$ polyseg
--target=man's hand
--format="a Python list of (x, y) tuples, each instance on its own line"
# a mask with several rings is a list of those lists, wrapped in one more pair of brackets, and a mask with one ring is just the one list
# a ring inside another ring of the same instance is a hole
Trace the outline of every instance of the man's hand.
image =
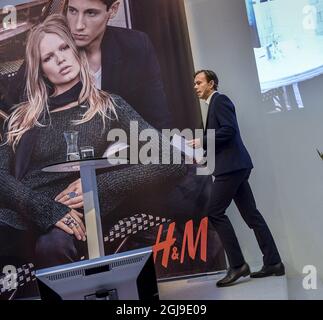
[(84, 205), (83, 200), (83, 195), (81, 182), (80, 178), (72, 183), (63, 191), (58, 195), (56, 196), (55, 201), (59, 202), (73, 209), (83, 208)]
[(60, 220), (55, 224), (55, 226), (68, 233), (72, 235), (73, 234), (79, 240), (87, 241), (86, 240), (86, 230), (82, 220), (83, 214), (73, 209), (68, 213)]
[(201, 147), (201, 143), (200, 139), (192, 139), (194, 140), (189, 140), (187, 143), (188, 146), (195, 148), (199, 148)]

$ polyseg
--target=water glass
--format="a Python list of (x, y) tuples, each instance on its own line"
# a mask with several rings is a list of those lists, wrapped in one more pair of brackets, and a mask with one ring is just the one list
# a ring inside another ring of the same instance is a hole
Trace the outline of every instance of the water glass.
[(67, 146), (67, 158), (66, 156), (67, 161), (75, 161), (80, 159), (80, 157), (78, 147), (78, 131), (68, 131), (64, 132), (64, 135)]
[(80, 148), (81, 158), (83, 159), (87, 159), (94, 158), (94, 148), (91, 146), (83, 146)]

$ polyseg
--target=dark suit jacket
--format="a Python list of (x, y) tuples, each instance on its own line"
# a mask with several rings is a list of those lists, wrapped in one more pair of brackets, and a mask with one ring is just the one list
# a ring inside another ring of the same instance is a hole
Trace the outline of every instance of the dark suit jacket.
[(207, 149), (207, 129), (215, 129), (215, 139), (210, 142), (215, 144), (215, 168), (213, 174), (217, 176), (244, 169), (252, 169), (253, 165), (249, 154), (241, 138), (234, 105), (228, 97), (222, 94), (215, 93), (211, 99), (209, 107), (203, 140), (203, 146), (206, 151)]
[(109, 92), (117, 94), (124, 98), (141, 116), (153, 126), (158, 129), (167, 128), (172, 128), (172, 122), (170, 113), (168, 109), (160, 72), (160, 67), (153, 47), (151, 42), (146, 34), (138, 31), (108, 26), (102, 42), (102, 89)]
[[(168, 109), (160, 72), (160, 67), (153, 47), (150, 40), (146, 34), (138, 31), (108, 26), (102, 42), (102, 89), (110, 93), (117, 94), (123, 98), (148, 122), (157, 129), (168, 128), (172, 128), (172, 122), (170, 113)], [(9, 92), (5, 100), (8, 107), (20, 102), (25, 99), (23, 95), (25, 84), (25, 66), (23, 65), (20, 69), (17, 75), (10, 85)]]

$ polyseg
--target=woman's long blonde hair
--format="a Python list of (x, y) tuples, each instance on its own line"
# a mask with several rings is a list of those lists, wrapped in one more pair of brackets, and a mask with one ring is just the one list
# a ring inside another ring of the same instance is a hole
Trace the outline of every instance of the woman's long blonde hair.
[(27, 101), (17, 105), (15, 110), (8, 119), (8, 124), (7, 141), (15, 150), (22, 136), (29, 130), (35, 126), (45, 126), (39, 122), (44, 112), (49, 113), (48, 102), (48, 90), (41, 66), (40, 43), (45, 34), (49, 33), (58, 35), (68, 44), (73, 51), (80, 65), (80, 79), (83, 85), (79, 98), (79, 103), (86, 103), (88, 107), (81, 120), (72, 120), (73, 124), (76, 125), (90, 121), (98, 112), (101, 116), (103, 121), (103, 125), (105, 125), (105, 118), (116, 117), (116, 113), (113, 100), (107, 93), (96, 89), (94, 80), (91, 74), (85, 51), (83, 50), (78, 50), (70, 32), (66, 19), (63, 15), (55, 14), (50, 16), (42, 23), (36, 26), (31, 30), (27, 40), (26, 55), (26, 91)]

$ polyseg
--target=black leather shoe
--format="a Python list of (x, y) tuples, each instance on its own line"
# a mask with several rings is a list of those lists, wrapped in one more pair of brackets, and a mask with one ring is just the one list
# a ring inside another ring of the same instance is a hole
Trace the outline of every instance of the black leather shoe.
[(281, 262), (274, 265), (264, 265), (260, 271), (251, 273), (250, 277), (255, 278), (261, 278), (271, 276), (281, 276), (285, 275), (285, 268), (283, 263)]
[(243, 276), (244, 277), (248, 276), (250, 274), (250, 270), (248, 265), (249, 264), (245, 263), (240, 267), (236, 268), (229, 268), (229, 269), (226, 276), (222, 279), (217, 282), (216, 285), (219, 287), (223, 287), (232, 285), (233, 283), (241, 277)]

